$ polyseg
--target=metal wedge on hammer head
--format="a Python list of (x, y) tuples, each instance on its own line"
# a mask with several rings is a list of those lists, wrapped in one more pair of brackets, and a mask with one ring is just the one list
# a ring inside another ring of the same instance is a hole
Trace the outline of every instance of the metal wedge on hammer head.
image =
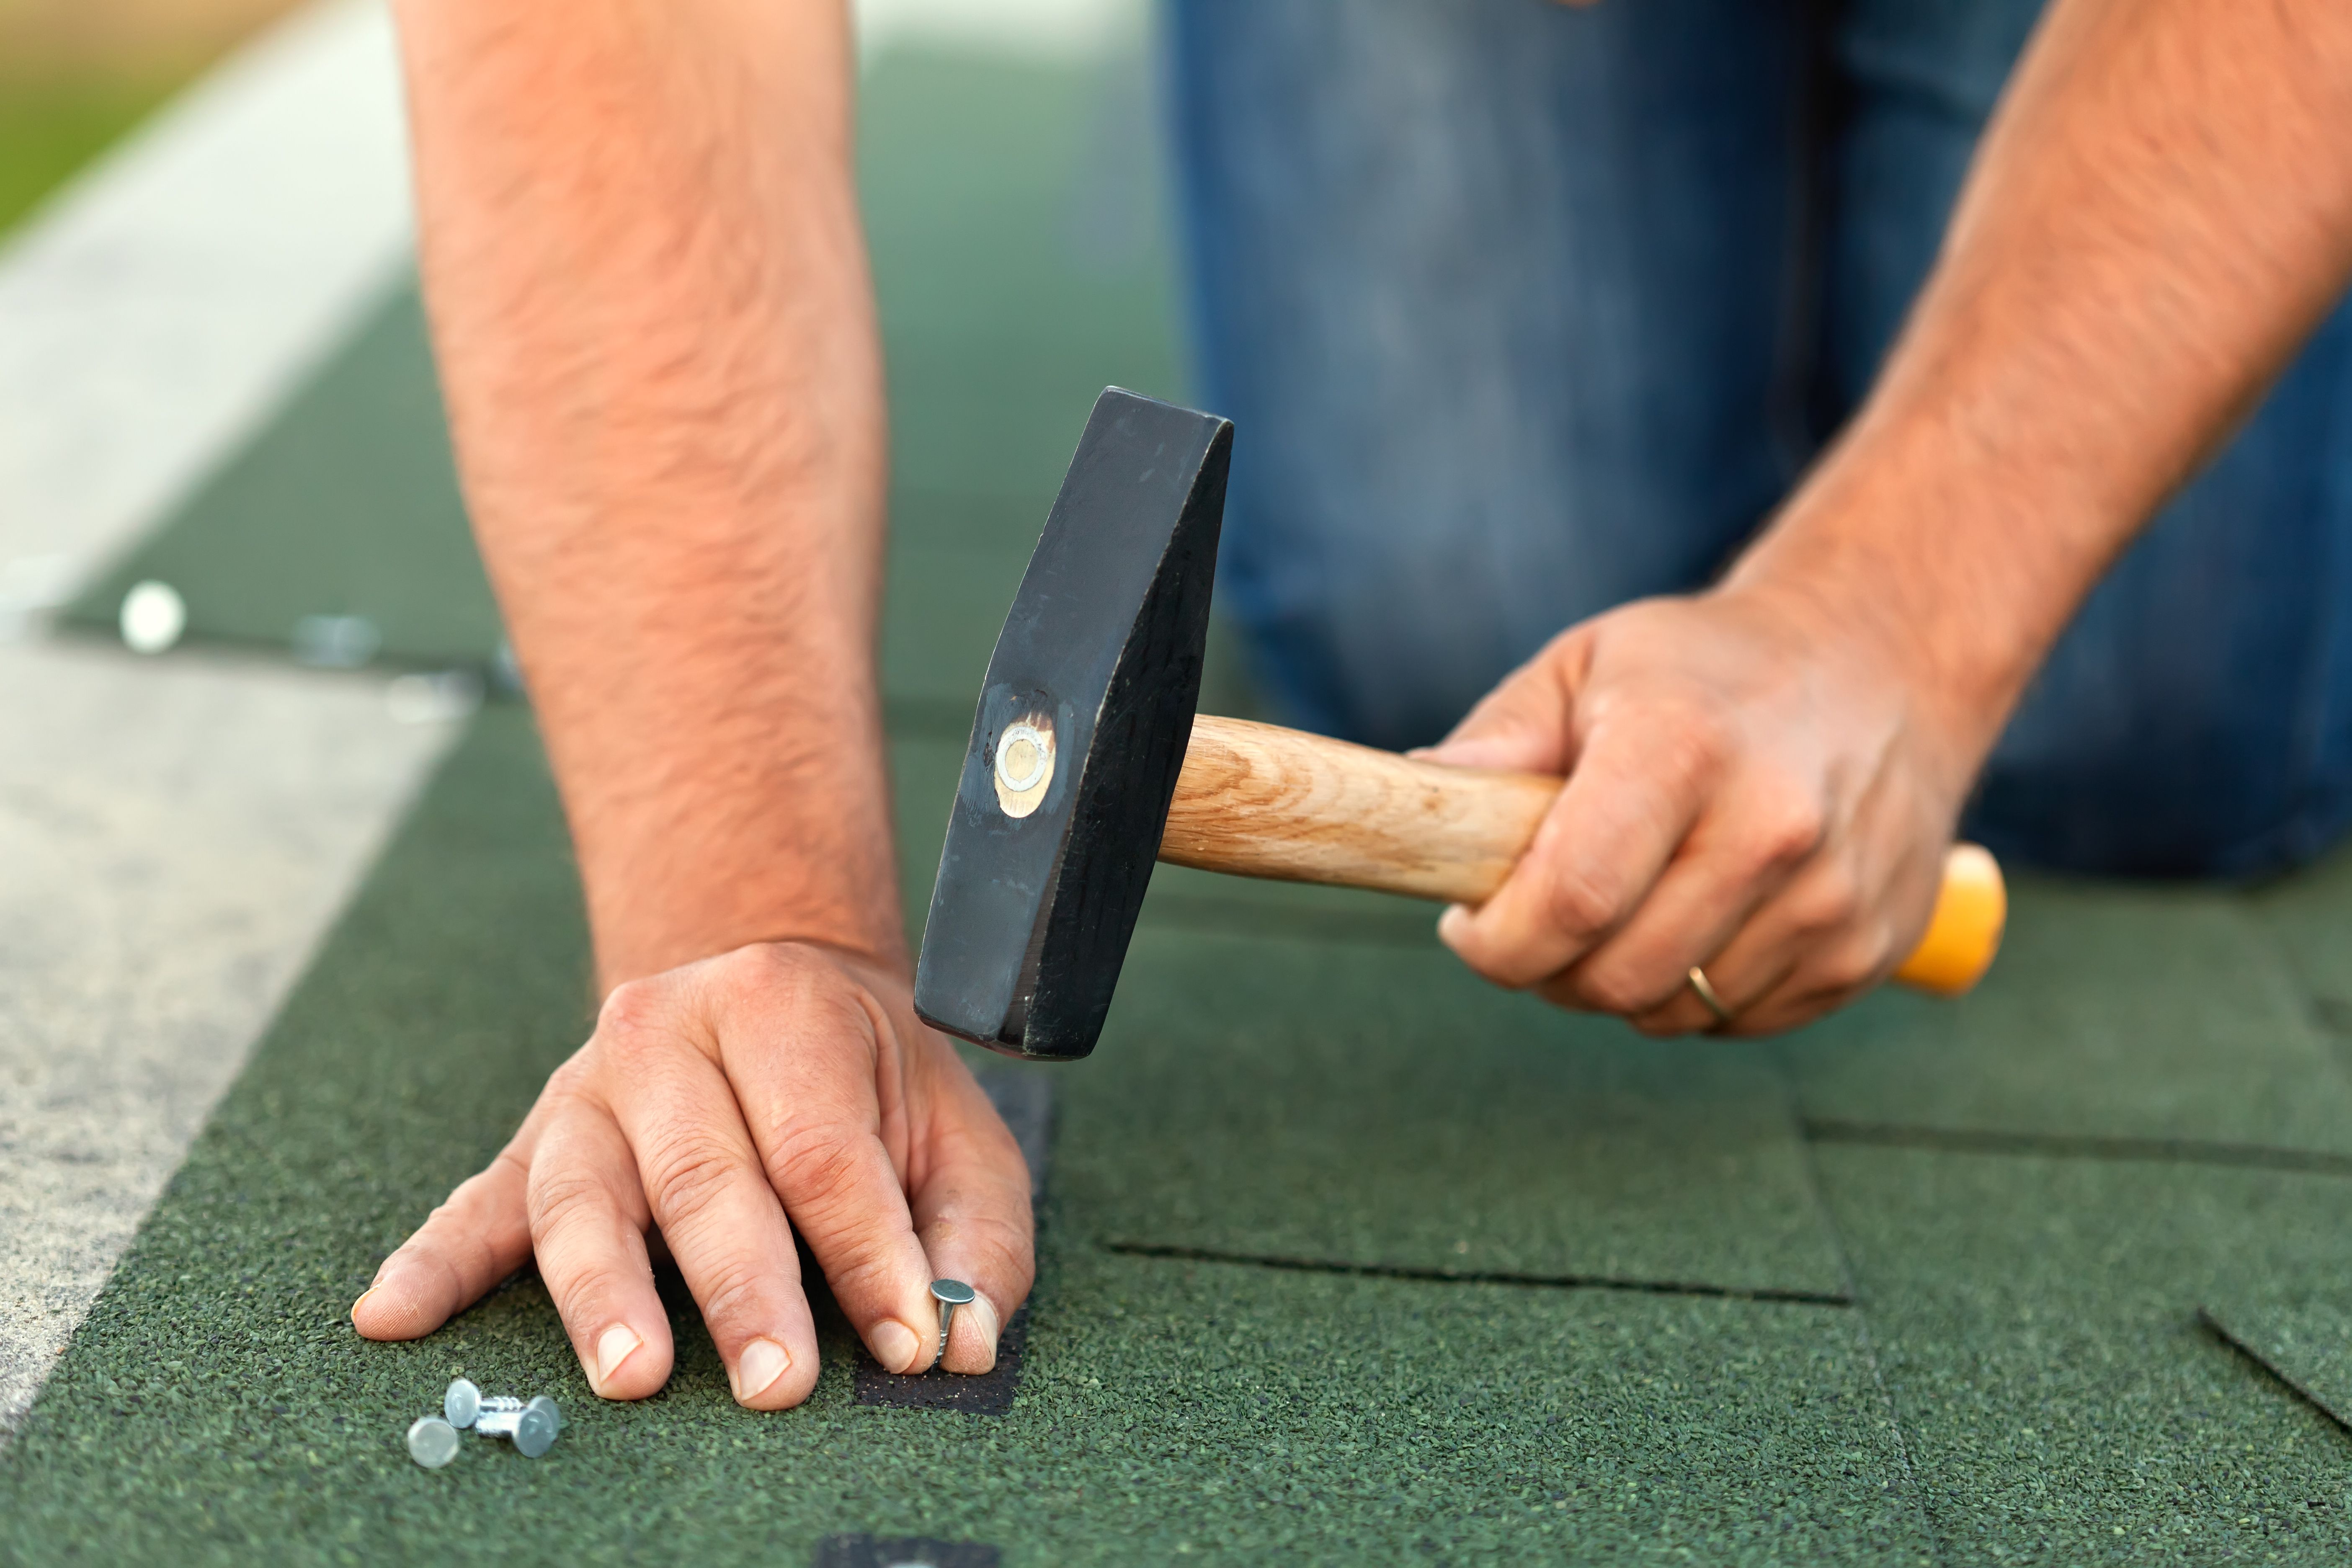
[[(1102, 1028), (1155, 860), (1251, 877), (1328, 883), (1451, 901), (1481, 903), (1507, 879), (1560, 793), (1559, 778), (1449, 766), (1267, 725), (1195, 715), (1233, 426), (1222, 419), (1110, 388), (1097, 401), (990, 662), (955, 799), (918, 968), (915, 1009), (930, 1025), (1009, 1054), (1057, 1060), (1087, 1056)], [(1999, 868), (1983, 848), (1958, 844), (1947, 854), (1941, 889), (1926, 935), (1894, 977), (1929, 992), (1951, 995), (1972, 986), (1998, 949), (2007, 903)]]
[(1051, 1058), (1085, 1057), (1098, 1037), (1150, 873), (1197, 702), (1232, 433), (1230, 422), (1112, 388), (1097, 399), (988, 667), (946, 839), (918, 968), (916, 1010), (933, 1026), (1010, 1054)]

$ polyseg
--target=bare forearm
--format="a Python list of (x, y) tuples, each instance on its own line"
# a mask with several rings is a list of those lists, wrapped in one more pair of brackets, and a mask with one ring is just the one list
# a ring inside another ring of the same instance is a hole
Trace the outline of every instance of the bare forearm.
[(884, 470), (880, 370), (852, 177), (849, 43), (841, 6), (709, 0), (401, 0), (416, 152), (425, 280), (468, 503), (566, 796), (606, 984), (763, 938), (812, 937), (894, 958), (900, 951), (872, 650), (879, 588)]
[(1989, 131), (1935, 270), (1866, 406), (1780, 520), (1735, 571), (1730, 584), (1821, 595), (1833, 615), (1865, 618), (1922, 665), (1919, 685), (1948, 704), (1963, 749), (1979, 755), (2083, 595), (2167, 495), (2220, 443), (2340, 291), (2352, 259), (2352, 12), (2332, 0), (2056, 0)]

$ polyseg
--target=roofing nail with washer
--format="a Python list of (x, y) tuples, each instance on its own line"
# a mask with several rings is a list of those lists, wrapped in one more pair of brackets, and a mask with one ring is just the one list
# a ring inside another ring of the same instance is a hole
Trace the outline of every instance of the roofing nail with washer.
[(930, 1292), (939, 1304), (939, 1334), (937, 1363), (943, 1365), (954, 1313), (958, 1307), (970, 1304), (977, 1299), (972, 1286), (960, 1280), (942, 1279), (931, 1282)]
[(507, 1398), (485, 1397), (470, 1380), (459, 1376), (451, 1382), (445, 1394), (444, 1414), (449, 1425), (457, 1429), (470, 1428), (483, 1411), (521, 1407), (521, 1401)]
[(460, 1441), (452, 1424), (439, 1416), (426, 1415), (417, 1419), (408, 1430), (406, 1439), (408, 1451), (413, 1460), (423, 1468), (438, 1468), (449, 1464), (458, 1451)]
[[(517, 1408), (485, 1409), (477, 1418), (474, 1428), (478, 1435), (509, 1437), (518, 1452), (527, 1458), (537, 1458), (551, 1449), (563, 1425), (560, 1409), (553, 1401), (544, 1396), (535, 1396)], [(500, 1399), (500, 1405), (514, 1405), (517, 1402)]]

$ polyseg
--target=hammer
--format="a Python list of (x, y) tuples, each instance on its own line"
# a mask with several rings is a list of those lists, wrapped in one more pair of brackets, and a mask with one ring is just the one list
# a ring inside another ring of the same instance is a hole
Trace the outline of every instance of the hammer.
[[(1228, 420), (1110, 388), (1097, 399), (992, 657), (961, 771), (918, 965), (915, 1009), (930, 1025), (1011, 1056), (1072, 1060), (1090, 1054), (1103, 1025), (1155, 860), (1251, 877), (1330, 883), (1475, 905), (1494, 893), (1529, 843), (1564, 781), (1554, 777), (1447, 766), (1277, 727), (1196, 714), (1233, 428)], [(1958, 994), (1975, 984), (1997, 951), (2006, 910), (2000, 871), (1979, 846), (1952, 847), (1929, 930), (1895, 977), (1936, 994)]]

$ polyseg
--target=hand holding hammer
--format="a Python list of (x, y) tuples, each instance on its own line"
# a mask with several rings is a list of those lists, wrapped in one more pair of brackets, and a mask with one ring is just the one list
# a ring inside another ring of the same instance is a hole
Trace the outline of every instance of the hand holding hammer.
[[(1526, 851), (1563, 785), (1559, 778), (1454, 767), (1268, 726), (1195, 715), (1232, 428), (1227, 421), (1111, 389), (1097, 403), (991, 660), (956, 797), (919, 962), (915, 1007), (933, 1026), (1013, 1055), (1066, 1059), (1087, 1055), (1099, 1033), (1155, 859), (1221, 872), (1353, 886), (1471, 904), (1491, 896)], [(1895, 977), (1941, 994), (1966, 990), (1991, 962), (2006, 910), (1999, 870), (1984, 850), (1966, 844), (1950, 850), (1929, 931)], [(1690, 982), (1721, 1013), (1701, 971)]]

